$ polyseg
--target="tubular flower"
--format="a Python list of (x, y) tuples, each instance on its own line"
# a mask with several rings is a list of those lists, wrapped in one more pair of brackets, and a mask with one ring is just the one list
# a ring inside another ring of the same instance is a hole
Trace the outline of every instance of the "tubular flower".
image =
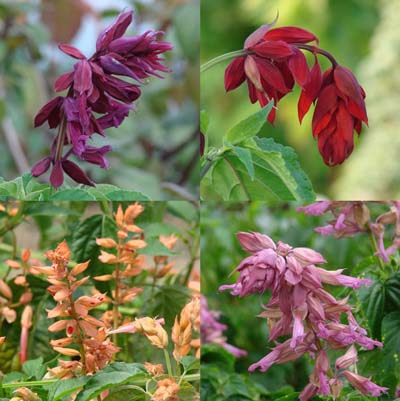
[[(388, 262), (391, 255), (395, 253), (400, 246), (400, 203), (396, 201), (390, 202), (378, 202), (389, 206), (389, 210), (379, 215), (373, 220), (369, 209), (366, 202), (359, 201), (345, 202), (336, 201), (332, 202), (328, 201), (314, 203), (297, 209), (308, 215), (321, 215), (331, 212), (334, 218), (328, 221), (329, 225), (315, 228), (315, 231), (324, 236), (335, 236), (336, 238), (351, 237), (361, 233), (370, 233), (375, 237), (377, 245), (377, 250), (376, 255), (380, 257), (384, 262)], [(385, 230), (388, 225), (394, 225), (394, 234), (391, 245), (386, 248), (384, 240)]]
[[(101, 369), (113, 359), (113, 355), (120, 350), (107, 337), (103, 322), (90, 315), (90, 311), (106, 301), (105, 295), (97, 293), (92, 296), (85, 296), (75, 297), (75, 291), (89, 280), (89, 276), (80, 279), (76, 277), (88, 268), (89, 261), (75, 265), (72, 269), (69, 268), (70, 252), (67, 243), (64, 241), (57, 246), (55, 250), (46, 252), (47, 258), (53, 263), (49, 267), (35, 267), (36, 273), (46, 275), (50, 285), (48, 291), (57, 303), (53, 309), (47, 310), (48, 318), (61, 318), (47, 328), (51, 332), (65, 331), (65, 337), (51, 341), (52, 348), (62, 355), (80, 358), (66, 365), (61, 364), (48, 372), (51, 377), (71, 377), (70, 373), (65, 372), (65, 368), (73, 372), (93, 373)], [(75, 344), (78, 348), (72, 348)]]
[[(259, 317), (267, 319), (269, 330), (269, 341), (274, 341), (281, 336), (291, 336), (285, 342), (276, 344), (272, 351), (259, 361), (249, 367), (250, 372), (259, 369), (264, 372), (276, 363), (282, 363), (294, 360), (307, 353), (315, 360), (314, 370), (310, 377), (310, 383), (299, 396), (302, 401), (306, 401), (316, 394), (336, 396), (341, 387), (341, 380), (343, 376), (351, 382), (344, 370), (357, 362), (357, 353), (354, 344), (369, 350), (375, 347), (383, 347), (380, 342), (368, 338), (366, 330), (359, 326), (352, 313), (352, 308), (347, 302), (347, 298), (338, 300), (324, 289), (324, 284), (349, 287), (355, 289), (371, 284), (371, 280), (354, 278), (342, 274), (342, 270), (330, 271), (314, 265), (326, 262), (320, 253), (308, 248), (294, 248), (282, 242), (275, 243), (269, 236), (258, 233), (241, 233), (237, 234), (243, 249), (253, 254), (243, 260), (235, 270), (240, 273), (236, 284), (220, 286), (220, 290), (230, 290), (232, 295), (245, 296), (256, 293), (264, 294), (267, 290), (271, 291), (271, 298)], [(328, 353), (330, 349), (341, 350), (350, 347), (344, 355), (336, 360), (334, 377), (327, 373), (332, 371)], [(364, 389), (369, 395), (379, 395), (388, 389), (374, 385), (367, 385)]]
[(217, 321), (221, 313), (218, 311), (208, 309), (208, 304), (206, 298), (201, 294), (201, 332), (201, 344), (214, 343), (220, 345), (236, 357), (247, 356), (247, 351), (238, 348), (231, 345), (226, 342), (227, 338), (223, 335), (223, 331), (227, 330), (227, 326)]
[[(225, 70), (225, 87), (226, 91), (234, 90), (243, 83), (247, 83), (249, 98), (252, 103), (259, 102), (262, 108), (272, 100), (276, 107), (280, 99), (292, 90), (296, 82), (302, 89), (298, 104), (298, 116), (301, 123), (304, 116), (309, 110), (312, 103), (316, 103), (312, 129), (314, 138), (318, 139), (318, 147), (325, 163), (332, 166), (342, 163), (351, 153), (354, 147), (353, 134), (354, 130), (360, 134), (362, 122), (368, 124), (365, 102), (365, 93), (350, 70), (337, 64), (332, 55), (318, 47), (319, 42), (317, 37), (312, 33), (304, 29), (296, 27), (271, 28), (275, 25), (276, 20), (271, 24), (262, 26), (250, 35), (244, 43), (243, 55), (234, 59)], [(323, 55), (331, 61), (332, 67), (322, 74), (317, 55)], [(306, 50), (314, 54), (314, 66), (310, 69), (302, 50)], [(273, 125), (276, 115), (274, 107), (267, 118)]]
[[(50, 183), (57, 188), (63, 184), (65, 173), (78, 183), (89, 185), (95, 185), (77, 164), (68, 158), (74, 154), (78, 159), (107, 169), (109, 165), (105, 156), (112, 148), (108, 145), (98, 148), (91, 146), (89, 142), (95, 134), (105, 136), (105, 129), (119, 126), (133, 108), (133, 104), (141, 95), (140, 85), (144, 79), (153, 76), (161, 77), (159, 72), (165, 73), (169, 71), (163, 64), (161, 54), (172, 49), (171, 43), (157, 41), (163, 32), (148, 31), (139, 36), (122, 37), (132, 21), (132, 12), (128, 11), (120, 14), (113, 24), (100, 33), (96, 45), (96, 51), (90, 58), (86, 58), (79, 50), (70, 45), (64, 44), (59, 45), (59, 49), (77, 61), (72, 71), (63, 74), (56, 80), (54, 88), (57, 92), (67, 90), (67, 96), (57, 96), (42, 107), (35, 118), (34, 125), (37, 127), (47, 122), (50, 128), (58, 128), (58, 133), (51, 146), (51, 154), (34, 165), (31, 171), (33, 176), (41, 176), (51, 168)], [(129, 78), (137, 82), (132, 83), (116, 77), (116, 75)], [(68, 145), (68, 151), (63, 150)]]

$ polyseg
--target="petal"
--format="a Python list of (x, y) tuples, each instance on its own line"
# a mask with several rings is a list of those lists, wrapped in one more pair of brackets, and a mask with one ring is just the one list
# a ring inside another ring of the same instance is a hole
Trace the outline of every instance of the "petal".
[(228, 66), (225, 71), (224, 80), (225, 89), (227, 92), (235, 89), (243, 83), (246, 78), (244, 68), (245, 57), (238, 57), (231, 62)]
[(68, 44), (61, 44), (57, 47), (59, 47), (59, 49), (68, 55), (74, 58), (79, 59), (85, 59), (85, 56), (77, 49), (75, 47)]
[(113, 40), (121, 37), (125, 32), (128, 27), (132, 21), (132, 17), (133, 13), (132, 11), (126, 11), (128, 12), (121, 13), (113, 23), (113, 24), (102, 31), (99, 36), (96, 43), (96, 51), (104, 50)]
[(37, 177), (38, 177), (45, 173), (49, 168), (51, 164), (51, 157), (46, 157), (38, 162), (33, 166), (31, 170), (32, 176)]
[(288, 43), (307, 43), (315, 40), (318, 45), (319, 41), (318, 38), (311, 32), (301, 28), (293, 27), (280, 27), (267, 31), (263, 38), (266, 40), (282, 40)]
[(244, 67), (245, 73), (248, 79), (252, 82), (255, 87), (259, 92), (264, 92), (261, 82), (260, 72), (257, 65), (255, 58), (252, 56), (247, 56), (245, 60)]
[(325, 116), (333, 109), (337, 106), (337, 95), (335, 86), (332, 84), (325, 87), (321, 92), (318, 98), (318, 101), (314, 112), (313, 119), (313, 131), (315, 134), (315, 129), (317, 125), (322, 119)]
[(290, 70), (299, 86), (304, 87), (308, 80), (309, 70), (308, 66), (307, 61), (304, 55), (301, 51), (294, 47), (294, 55), (289, 58), (288, 65)]
[(291, 48), (286, 42), (282, 41), (264, 41), (249, 49), (253, 51), (258, 55), (262, 57), (273, 58), (285, 58), (294, 54), (294, 52)]
[(69, 160), (63, 160), (62, 163), (62, 167), (65, 172), (75, 181), (82, 184), (89, 186), (95, 186), (93, 182), (92, 182), (78, 165), (73, 162)]
[(50, 178), (50, 182), (53, 187), (58, 188), (62, 185), (64, 180), (62, 167), (61, 165), (61, 161), (56, 161), (51, 173)]
[(73, 81), (74, 73), (75, 72), (71, 71), (64, 74), (63, 74), (57, 78), (54, 84), (54, 88), (56, 92), (62, 91), (66, 89), (71, 85)]
[(287, 93), (291, 90), (287, 88), (283, 77), (281, 73), (277, 67), (272, 63), (267, 60), (264, 60), (259, 57), (255, 58), (257, 64), (257, 68), (260, 73), (261, 77), (273, 88), (282, 93)]
[(50, 128), (53, 128), (57, 125), (54, 125), (55, 122), (59, 122), (60, 118), (59, 113), (60, 115), (60, 107), (63, 102), (63, 97), (59, 96), (51, 100), (40, 109), (36, 116), (34, 120), (34, 126), (37, 127), (42, 125), (45, 121), (50, 119), (53, 115), (52, 122), (51, 126), (49, 120), (49, 124)]
[(93, 87), (92, 80), (92, 71), (89, 62), (86, 60), (82, 60), (74, 66), (75, 70), (74, 75), (74, 90), (81, 94), (85, 92), (89, 94), (91, 93)]
[(140, 82), (140, 78), (135, 74), (127, 67), (116, 59), (109, 55), (105, 55), (100, 57), (100, 63), (104, 70), (109, 73), (112, 74), (127, 76), (132, 78)]
[(272, 23), (263, 25), (247, 37), (244, 44), (244, 48), (246, 49), (252, 46), (255, 46), (258, 42), (264, 38), (266, 34), (270, 29), (272, 27), (275, 25), (278, 19), (279, 15), (277, 13), (277, 15)]

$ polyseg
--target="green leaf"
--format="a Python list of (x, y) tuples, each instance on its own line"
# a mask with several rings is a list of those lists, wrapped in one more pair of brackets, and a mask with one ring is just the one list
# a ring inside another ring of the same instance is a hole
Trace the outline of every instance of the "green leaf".
[(185, 371), (187, 372), (200, 369), (200, 361), (198, 358), (191, 356), (184, 356), (180, 361), (180, 362), (184, 368)]
[(126, 388), (130, 386), (121, 386), (122, 390), (118, 389), (110, 393), (104, 400), (105, 401), (131, 401), (144, 400), (143, 396), (144, 396), (143, 392), (137, 389), (133, 388)]
[(90, 378), (76, 398), (75, 401), (90, 401), (105, 390), (112, 390), (112, 389), (127, 383), (133, 384), (139, 380), (143, 385), (143, 379), (148, 378), (148, 373), (141, 364), (129, 364), (120, 362), (116, 362), (107, 366), (101, 371), (90, 377)]
[(274, 103), (272, 101), (262, 109), (245, 119), (240, 122), (228, 131), (224, 138), (224, 140), (235, 145), (258, 134), (264, 125), (269, 114), (272, 109)]
[(235, 357), (230, 353), (222, 347), (218, 345), (209, 343), (211, 344), (206, 344), (201, 346), (201, 365), (206, 364), (210, 364), (219, 366), (225, 372), (234, 372)]
[(385, 309), (387, 311), (393, 311), (400, 310), (400, 274), (398, 273), (391, 277), (385, 282), (386, 294), (387, 295)]
[(83, 189), (79, 188), (69, 188), (67, 189), (61, 189), (59, 190), (52, 196), (50, 198), (51, 201), (91, 201), (96, 200), (96, 197), (92, 195), (87, 191)]
[(254, 385), (248, 378), (243, 375), (238, 374), (234, 374), (230, 375), (225, 384), (224, 389), (224, 395), (227, 399), (231, 399), (231, 397), (236, 396), (240, 396), (239, 400), (240, 399), (257, 400), (259, 399), (259, 395)]
[(247, 148), (237, 147), (239, 146), (234, 146), (232, 149), (238, 158), (243, 164), (246, 168), (249, 175), (252, 181), (254, 181), (254, 175), (255, 175), (252, 157), (251, 151)]
[(203, 187), (205, 193), (209, 189), (220, 196), (223, 200), (230, 201), (264, 200), (313, 200), (315, 196), (310, 182), (298, 163), (297, 156), (292, 149), (275, 143), (272, 139), (264, 139), (256, 138), (245, 143), (251, 154), (254, 170), (254, 181), (249, 174), (248, 169), (232, 150), (224, 153), (223, 157), (216, 161), (211, 172), (211, 188)]
[(205, 136), (207, 132), (209, 127), (209, 116), (207, 111), (205, 110), (201, 110), (200, 113), (200, 130)]
[(384, 310), (385, 302), (385, 288), (382, 283), (378, 281), (374, 281), (370, 287), (366, 288), (364, 287), (360, 289), (359, 294), (361, 300), (361, 304), (365, 315), (367, 318), (369, 327), (371, 331), (372, 337), (381, 340), (381, 326), (382, 318)]
[(90, 377), (82, 377), (78, 378), (73, 378), (64, 380), (60, 380), (49, 386), (48, 393), (48, 401), (58, 401), (66, 396), (76, 392), (80, 389), (86, 384)]
[(391, 312), (383, 318), (382, 323), (382, 330), (384, 338), (384, 350), (386, 354), (394, 355), (395, 354), (400, 355), (400, 312)]
[(286, 395), (275, 400), (278, 401), (291, 401), (298, 400), (298, 397), (300, 393), (296, 392), (297, 393), (291, 393), (293, 394)]
[(40, 357), (39, 358), (31, 360), (26, 361), (23, 365), (22, 369), (30, 378), (33, 377), (37, 380), (43, 379), (42, 378), (46, 371), (46, 368), (43, 363), (43, 359), (44, 358)]
[(173, 251), (164, 246), (159, 240), (158, 238), (148, 238), (150, 239), (146, 239), (147, 246), (141, 249), (138, 249), (137, 252), (139, 254), (144, 254), (152, 256), (157, 256), (155, 255), (164, 256), (173, 256), (177, 253)]

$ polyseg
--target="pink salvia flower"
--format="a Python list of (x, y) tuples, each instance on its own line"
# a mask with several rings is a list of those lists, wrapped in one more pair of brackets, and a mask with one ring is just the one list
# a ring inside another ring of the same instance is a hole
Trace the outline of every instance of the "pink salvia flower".
[(344, 371), (343, 374), (350, 383), (360, 392), (365, 395), (376, 396), (380, 396), (384, 393), (387, 392), (388, 388), (379, 386), (375, 384), (369, 379), (349, 371)]
[[(258, 369), (265, 372), (274, 364), (292, 361), (307, 353), (316, 361), (314, 370), (310, 378), (310, 383), (300, 395), (300, 400), (306, 401), (316, 394), (337, 396), (342, 386), (340, 378), (345, 373), (341, 371), (357, 362), (357, 352), (353, 344), (369, 349), (383, 346), (380, 342), (368, 338), (366, 330), (359, 326), (351, 311), (352, 307), (347, 303), (348, 297), (339, 301), (323, 288), (325, 284), (359, 289), (363, 285), (370, 285), (372, 280), (356, 278), (342, 274), (343, 270), (329, 271), (315, 265), (327, 262), (321, 254), (309, 248), (294, 248), (280, 241), (276, 243), (267, 236), (257, 233), (239, 233), (238, 237), (243, 248), (253, 254), (243, 260), (235, 270), (240, 274), (235, 284), (221, 286), (220, 291), (229, 290), (232, 295), (243, 297), (255, 293), (263, 294), (270, 290), (271, 296), (268, 303), (259, 317), (268, 319), (269, 333), (269, 340), (273, 341), (282, 336), (291, 335), (289, 339), (282, 343), (277, 343), (270, 353), (249, 367), (249, 372)], [(336, 373), (334, 377), (327, 375), (331, 368), (328, 353), (330, 349), (341, 350), (349, 347), (348, 351), (336, 360)], [(348, 203), (345, 210), (353, 216), (358, 225), (361, 221), (354, 205)], [(311, 213), (319, 213), (322, 209), (327, 210), (333, 205), (329, 203), (320, 208), (311, 208)], [(370, 382), (364, 385), (369, 386), (371, 395), (374, 389), (383, 389)], [(338, 230), (342, 230), (346, 220), (339, 216)]]

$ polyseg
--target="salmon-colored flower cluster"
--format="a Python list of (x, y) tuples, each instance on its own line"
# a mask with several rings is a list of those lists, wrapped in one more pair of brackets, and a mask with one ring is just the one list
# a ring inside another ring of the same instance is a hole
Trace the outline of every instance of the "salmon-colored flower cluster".
[(125, 212), (120, 204), (114, 217), (118, 228), (117, 235), (118, 240), (116, 241), (112, 238), (100, 238), (96, 239), (96, 244), (108, 250), (106, 251), (102, 250), (99, 259), (102, 263), (114, 265), (115, 269), (112, 273), (94, 277), (98, 281), (114, 281), (114, 289), (111, 294), (114, 307), (113, 318), (107, 319), (115, 329), (120, 323), (119, 306), (125, 303), (131, 302), (144, 289), (140, 288), (131, 288), (125, 281), (125, 280), (138, 275), (142, 272), (145, 263), (143, 255), (137, 253), (138, 250), (143, 248), (147, 245), (143, 238), (143, 230), (133, 222), (143, 212), (144, 207), (138, 203), (136, 203), (127, 207)]
[(153, 401), (179, 401), (178, 393), (180, 389), (179, 385), (174, 378), (165, 378), (167, 379), (160, 380), (157, 384), (157, 389), (153, 395), (152, 398)]
[(90, 314), (91, 310), (105, 302), (105, 295), (98, 293), (92, 296), (83, 295), (76, 298), (76, 291), (89, 280), (89, 276), (81, 278), (77, 277), (87, 269), (89, 261), (77, 264), (71, 269), (69, 268), (70, 252), (67, 244), (64, 240), (55, 250), (46, 252), (46, 257), (52, 262), (52, 266), (34, 267), (37, 273), (46, 275), (50, 285), (47, 289), (57, 304), (53, 309), (47, 310), (48, 318), (60, 318), (48, 327), (49, 332), (64, 332), (66, 336), (50, 342), (54, 350), (62, 355), (77, 358), (71, 361), (60, 361), (59, 366), (50, 370), (50, 376), (55, 376), (61, 378), (73, 377), (82, 374), (93, 373), (102, 368), (113, 359), (113, 355), (118, 352), (119, 348), (115, 346), (107, 336), (104, 323)]

